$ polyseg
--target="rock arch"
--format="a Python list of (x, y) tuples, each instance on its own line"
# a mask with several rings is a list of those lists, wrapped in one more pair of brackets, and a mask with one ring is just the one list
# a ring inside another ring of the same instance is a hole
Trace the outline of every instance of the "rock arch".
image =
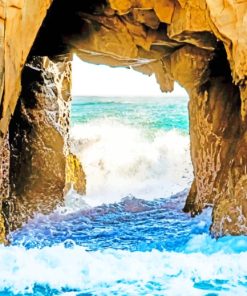
[[(213, 206), (213, 214), (211, 231), (216, 236), (228, 234), (247, 234), (247, 228), (247, 161), (246, 104), (247, 44), (246, 33), (247, 6), (246, 1), (232, 0), (89, 0), (84, 1), (48, 0), (27, 1), (17, 0), (5, 0), (0, 3), (0, 142), (0, 199), (2, 203), (1, 236), (4, 240), (6, 228), (15, 228), (36, 210), (47, 210), (44, 188), (49, 187), (51, 199), (49, 203), (51, 208), (61, 200), (65, 188), (75, 181), (74, 175), (84, 176), (82, 170), (75, 157), (68, 155), (68, 134), (70, 90), (70, 67), (71, 53), (75, 53), (82, 59), (92, 63), (131, 67), (148, 75), (154, 73), (163, 91), (172, 91), (174, 81), (178, 81), (190, 95), (189, 111), (190, 119), (191, 153), (195, 177), (184, 209), (194, 215), (199, 214), (206, 206)], [(49, 172), (45, 162), (49, 163), (54, 162)], [(82, 190), (84, 185), (79, 184), (77, 188)]]

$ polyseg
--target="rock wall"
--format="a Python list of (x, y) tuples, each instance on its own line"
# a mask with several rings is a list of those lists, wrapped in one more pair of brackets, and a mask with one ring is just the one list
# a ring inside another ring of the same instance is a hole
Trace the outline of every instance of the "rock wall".
[[(71, 177), (69, 181), (72, 183), (73, 174), (69, 160), (67, 163), (66, 158), (70, 159), (69, 145), (70, 106), (71, 96), (70, 92), (71, 78), (71, 54), (58, 56), (52, 58), (44, 57), (33, 57), (28, 60), (22, 74), (22, 91), (10, 125), (9, 133), (10, 151), (10, 198), (4, 200), (4, 213), (8, 220), (9, 230), (14, 229), (19, 226), (36, 212), (48, 213), (52, 211), (57, 205), (63, 201), (64, 189), (69, 186), (67, 179), (66, 170)], [(81, 173), (82, 178), (80, 184), (76, 184), (81, 193), (85, 194), (85, 176)], [(78, 167), (77, 171), (82, 171), (82, 167)]]
[(66, 176), (64, 192), (66, 193), (70, 190), (73, 189), (77, 192), (82, 195), (84, 195), (86, 191), (86, 176), (81, 163), (80, 162), (77, 156), (70, 152), (67, 156), (66, 159)]
[[(9, 197), (9, 174), (10, 156), (9, 141), (9, 137), (8, 132), (4, 137), (2, 146), (0, 148), (0, 201), (4, 200), (5, 198)], [(6, 233), (5, 228), (5, 224), (6, 220), (2, 211), (2, 201), (0, 204), (0, 242), (4, 242), (5, 240)]]
[[(8, 135), (9, 123), (17, 102), (21, 88), (21, 72), (38, 31), (40, 27), (52, 0), (22, 1), (24, 0), (1, 0), (0, 3), (0, 209), (2, 209), (2, 200), (9, 197), (9, 150)], [(2, 212), (0, 215), (0, 241), (4, 241), (6, 223), (6, 218)]]
[(21, 0), (2, 0), (0, 3), (0, 81), (0, 101), (1, 105), (0, 124), (0, 132), (5, 134), (7, 131), (11, 115), (14, 112), (17, 100), (19, 96), (21, 87), (21, 73), (27, 57), (40, 27), (52, 0), (37, 0), (33, 1), (29, 0), (25, 1)]
[[(154, 72), (163, 92), (173, 90), (174, 81), (178, 81), (190, 95), (189, 111), (190, 119), (191, 153), (195, 177), (184, 209), (194, 215), (199, 213), (207, 206), (213, 206), (213, 214), (211, 231), (216, 236), (227, 234), (247, 234), (247, 175), (246, 140), (247, 90), (246, 86), (247, 66), (247, 2), (238, 0), (88, 0), (81, 1), (73, 0), (34, 1), (6, 0), (1, 2), (0, 35), (0, 68), (2, 69), (0, 77), (0, 125), (2, 144), (7, 132), (11, 115), (15, 110), (10, 132), (10, 141), (13, 148), (13, 134), (21, 134), (28, 135), (28, 149), (37, 156), (37, 163), (45, 158), (47, 151), (43, 146), (37, 151), (37, 144), (56, 138), (56, 148), (52, 146), (55, 158), (61, 156), (60, 169), (61, 174), (56, 174), (53, 184), (49, 183), (51, 197), (56, 190), (54, 185), (58, 182), (60, 200), (65, 177), (64, 169), (66, 161), (62, 154), (67, 144), (68, 131), (61, 132), (54, 120), (50, 128), (43, 129), (45, 118), (50, 119), (46, 112), (47, 104), (39, 103), (33, 110), (32, 101), (28, 96), (22, 95), (16, 110), (15, 107), (20, 90), (21, 73), (27, 57), (40, 56), (40, 61), (54, 63), (47, 57), (75, 53), (82, 59), (94, 63), (129, 67), (151, 76)], [(23, 196), (23, 191), (28, 192), (24, 194), (27, 206), (32, 203), (35, 208), (46, 208), (42, 189), (34, 200), (31, 193), (39, 188), (35, 178), (44, 176), (44, 171), (37, 165), (32, 164), (28, 176), (19, 176), (15, 172), (16, 167), (24, 166), (28, 154), (23, 155), (17, 149), (10, 151), (11, 165), (10, 169), (11, 196), (14, 206), (20, 198), (14, 199), (15, 195)], [(67, 176), (68, 182), (72, 184), (82, 177), (71, 178), (71, 173), (82, 176), (78, 170), (80, 166), (71, 156), (67, 163), (71, 168)], [(47, 79), (42, 85), (42, 91), (36, 97), (36, 102), (44, 102), (53, 90)], [(26, 89), (31, 93), (29, 73), (22, 81), (22, 93)], [(33, 75), (35, 85), (40, 79), (40, 75)], [(10, 213), (7, 220), (12, 219), (18, 214)], [(34, 67), (27, 64), (29, 71), (36, 71)], [(42, 115), (40, 120), (35, 114), (37, 110)], [(47, 73), (54, 77), (54, 69)], [(27, 129), (33, 129), (34, 133), (27, 133)], [(65, 69), (61, 68), (58, 73), (63, 74)], [(58, 98), (59, 89), (53, 95)], [(19, 118), (25, 121), (18, 125)], [(22, 184), (19, 188), (11, 184)], [(5, 206), (4, 202), (4, 209), (13, 207)]]

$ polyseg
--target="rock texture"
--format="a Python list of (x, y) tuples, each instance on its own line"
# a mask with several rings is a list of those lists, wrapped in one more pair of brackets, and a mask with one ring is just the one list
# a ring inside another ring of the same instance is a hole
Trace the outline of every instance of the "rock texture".
[[(38, 180), (40, 178), (46, 182), (43, 167), (32, 162), (30, 167), (25, 164), (28, 153), (34, 153), (38, 163), (49, 158), (49, 152), (43, 145), (51, 147), (60, 167), (49, 185), (49, 196), (61, 196), (62, 188), (66, 182), (75, 185), (84, 176), (76, 159), (72, 155), (65, 159), (64, 147), (67, 147), (68, 131), (58, 127), (63, 124), (48, 116), (46, 101), (52, 91), (55, 105), (60, 96), (60, 87), (54, 90), (49, 81), (50, 77), (63, 75), (64, 68), (45, 66), (48, 77), (42, 82), (42, 91), (36, 92), (36, 106), (32, 107), (33, 101), (25, 94), (25, 90), (31, 91), (30, 84), (34, 84), (40, 88), (40, 72), (35, 69), (45, 62), (49, 65), (55, 62), (47, 57), (75, 53), (82, 59), (94, 63), (130, 67), (148, 75), (155, 74), (162, 91), (173, 91), (173, 84), (176, 80), (186, 89), (190, 96), (189, 110), (190, 120), (191, 152), (195, 178), (184, 209), (194, 215), (198, 214), (207, 206), (213, 206), (212, 226), (211, 231), (216, 236), (231, 234), (247, 234), (247, 159), (246, 155), (247, 93), (246, 81), (247, 73), (247, 2), (238, 0), (88, 0), (81, 1), (73, 0), (34, 1), (5, 0), (0, 3), (0, 102), (1, 106), (0, 123), (0, 153), (6, 155), (0, 163), (0, 184), (9, 184), (3, 174), (3, 167), (8, 167), (8, 142), (6, 138), (11, 115), (15, 112), (10, 128), (10, 142), (13, 148), (20, 133), (26, 136), (19, 141), (31, 151), (23, 155), (18, 149), (10, 149), (10, 194), (4, 193), (3, 213), (5, 214), (11, 199), (13, 205), (23, 204), (23, 192), (30, 192), (24, 194), (27, 205), (33, 204), (36, 209), (44, 207), (44, 192)], [(15, 109), (20, 90), (21, 73), (29, 53), (29, 59), (26, 68), (37, 73), (31, 78), (23, 72), (22, 79), (22, 94)], [(23, 168), (29, 173), (19, 176), (15, 171), (16, 167)], [(5, 224), (18, 214), (11, 213), (5, 219)], [(34, 199), (31, 193), (39, 190), (38, 197)], [(67, 110), (68, 106), (65, 98), (63, 110)], [(67, 178), (65, 172), (66, 162), (68, 169)], [(33, 67), (28, 63), (32, 59)], [(56, 145), (51, 143), (56, 138)], [(54, 194), (58, 187), (59, 194)], [(34, 61), (35, 55), (40, 57)], [(59, 120), (64, 117), (60, 113)], [(27, 129), (35, 131), (28, 133)]]
[[(81, 193), (85, 194), (85, 177), (81, 166), (77, 165), (72, 172), (70, 162), (67, 163), (66, 159), (72, 157), (69, 153), (69, 142), (70, 106), (71, 94), (70, 96), (71, 73), (71, 54), (58, 56), (52, 58), (44, 57), (32, 57), (26, 64), (22, 74), (22, 90), (18, 104), (11, 122), (9, 131), (10, 153), (10, 198), (4, 200), (4, 213), (7, 217), (9, 228), (14, 229), (22, 224), (25, 219), (32, 216), (34, 212), (50, 213), (57, 205), (63, 201), (64, 189), (70, 185), (65, 182), (70, 182), (80, 174), (81, 179), (79, 184), (75, 181), (75, 185)], [(70, 175), (70, 179), (66, 180), (68, 175)], [(76, 172), (76, 176), (72, 175)]]
[(72, 188), (77, 192), (82, 195), (84, 195), (86, 191), (86, 176), (83, 170), (83, 168), (77, 156), (71, 153), (69, 153), (66, 159), (66, 183), (65, 190), (66, 192), (70, 190)]
[(11, 114), (13, 114), (20, 91), (21, 87), (21, 72), (40, 26), (52, 1), (53, 0), (38, 0), (33, 2), (20, 0), (2, 0), (0, 3), (0, 81), (0, 97), (1, 107), (0, 130), (2, 133), (6, 133), (8, 126)]
[[(9, 139), (8, 132), (4, 137), (2, 146), (0, 148), (0, 200), (1, 202), (4, 198), (9, 197), (9, 172), (10, 156), (9, 143)], [(0, 242), (4, 242), (5, 240), (6, 233), (5, 228), (5, 221), (4, 216), (2, 210), (2, 202), (0, 205)]]

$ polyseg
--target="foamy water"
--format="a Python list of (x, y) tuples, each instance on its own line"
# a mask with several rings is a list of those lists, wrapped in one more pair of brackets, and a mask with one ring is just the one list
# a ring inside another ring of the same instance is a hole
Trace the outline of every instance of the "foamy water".
[(65, 205), (58, 208), (49, 215), (37, 215), (20, 229), (10, 234), (9, 238), (12, 243), (10, 247), (0, 246), (0, 295), (67, 295), (87, 296), (92, 295), (118, 295), (213, 296), (247, 295), (247, 238), (243, 236), (235, 237), (228, 236), (217, 240), (211, 238), (209, 231), (211, 220), (211, 209), (205, 210), (203, 214), (193, 219), (182, 211), (192, 176), (192, 169), (189, 154), (187, 100), (182, 98), (167, 100), (157, 98), (153, 99), (111, 98), (75, 98), (73, 106), (72, 148), (82, 161), (87, 177), (87, 195), (83, 197), (71, 191), (66, 198)]
[(218, 240), (212, 239), (209, 234), (210, 214), (209, 209), (202, 215), (192, 219), (182, 211), (185, 195), (183, 193), (174, 197), (151, 201), (129, 198), (119, 203), (81, 210), (73, 213), (55, 213), (49, 216), (39, 216), (22, 229), (13, 234), (13, 240), (18, 245), (6, 248), (1, 247), (0, 267), (0, 290), (11, 293), (6, 295), (135, 295), (232, 295), (238, 293), (245, 296), (247, 292), (247, 284), (246, 277), (247, 241), (246, 237), (225, 237)]
[(104, 203), (110, 203), (119, 201), (124, 197), (130, 194), (139, 198), (152, 200), (156, 198), (167, 197), (189, 187), (192, 179), (192, 171), (189, 150), (189, 137), (176, 130), (165, 131), (163, 130), (150, 131), (141, 127), (136, 127), (121, 123), (117, 118), (103, 119), (94, 120), (87, 123), (73, 126), (71, 135), (73, 144), (73, 150), (79, 157), (84, 167), (87, 177), (87, 195), (85, 199), (87, 203), (94, 206)]
[(247, 253), (229, 255), (220, 253), (216, 253), (210, 256), (198, 253), (190, 254), (167, 252), (160, 252), (156, 250), (147, 253), (141, 252), (132, 252), (117, 250), (109, 250), (93, 252), (87, 252), (81, 247), (75, 246), (69, 249), (61, 245), (49, 248), (26, 250), (20, 247), (2, 248), (0, 261), (1, 269), (0, 289), (5, 289), (6, 293), (1, 295), (8, 295), (8, 290), (17, 293), (28, 295), (175, 295), (179, 296), (196, 295), (235, 295), (246, 295), (247, 291), (246, 282), (247, 266), (246, 268)]

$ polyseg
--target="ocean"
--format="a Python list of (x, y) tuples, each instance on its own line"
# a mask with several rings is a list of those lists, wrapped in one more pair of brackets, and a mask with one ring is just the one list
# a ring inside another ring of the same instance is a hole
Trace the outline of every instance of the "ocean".
[(71, 149), (81, 159), (87, 178), (87, 195), (82, 197), (71, 189), (65, 199), (65, 203), (49, 215), (38, 214), (20, 229), (10, 234), (11, 246), (7, 247), (0, 246), (0, 295), (64, 295), (68, 296), (115, 295), (125, 296), (130, 295), (201, 296), (247, 295), (247, 238), (242, 236), (236, 237), (228, 236), (216, 240), (210, 236), (211, 209), (207, 209), (199, 216), (192, 218), (182, 211), (193, 176), (193, 171), (190, 159), (187, 98), (89, 97), (74, 97), (72, 103)]

